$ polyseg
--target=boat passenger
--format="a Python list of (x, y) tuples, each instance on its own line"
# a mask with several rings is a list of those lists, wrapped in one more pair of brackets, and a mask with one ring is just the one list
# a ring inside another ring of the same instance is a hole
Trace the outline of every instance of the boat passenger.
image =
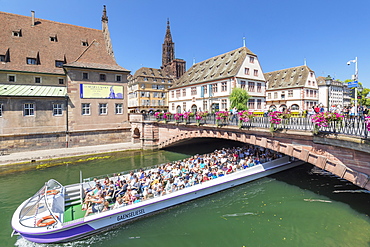
[(92, 213), (102, 212), (101, 211), (103, 210), (104, 206), (105, 199), (104, 198), (104, 194), (101, 194), (97, 197), (99, 198), (91, 198), (86, 200), (87, 202), (91, 202), (92, 204), (86, 211), (85, 217)]

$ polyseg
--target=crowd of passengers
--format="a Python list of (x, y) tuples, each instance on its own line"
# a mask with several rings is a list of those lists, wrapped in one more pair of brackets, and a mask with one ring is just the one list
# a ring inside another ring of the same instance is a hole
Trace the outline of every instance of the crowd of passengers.
[(208, 154), (197, 155), (172, 163), (166, 163), (154, 169), (145, 171), (141, 168), (139, 172), (133, 172), (113, 178), (106, 177), (103, 182), (94, 178), (95, 187), (85, 190), (85, 204), (83, 208), (86, 212), (85, 216), (94, 213), (109, 210), (167, 194), (229, 174), (250, 167), (282, 157), (282, 154), (256, 146), (248, 145), (244, 147), (230, 148), (224, 148)]

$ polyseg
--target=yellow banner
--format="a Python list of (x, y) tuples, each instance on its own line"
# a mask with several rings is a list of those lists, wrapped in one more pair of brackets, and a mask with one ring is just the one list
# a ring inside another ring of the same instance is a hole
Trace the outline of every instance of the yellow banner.
[(80, 84), (80, 98), (102, 98), (119, 99), (123, 99), (123, 86), (119, 86), (101, 85), (84, 84)]

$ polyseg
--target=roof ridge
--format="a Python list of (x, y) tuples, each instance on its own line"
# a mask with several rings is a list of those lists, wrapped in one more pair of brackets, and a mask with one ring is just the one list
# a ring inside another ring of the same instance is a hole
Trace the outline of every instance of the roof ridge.
[[(80, 28), (88, 29), (98, 31), (102, 32), (101, 31), (100, 29), (92, 28), (81, 26), (76, 25), (67, 23), (54, 21), (40, 18), (35, 17), (35, 20), (40, 20), (52, 23), (67, 25)], [(15, 16), (29, 18), (31, 19), (32, 17), (24, 15), (17, 14), (5, 12), (0, 11), (0, 14), (5, 14)]]

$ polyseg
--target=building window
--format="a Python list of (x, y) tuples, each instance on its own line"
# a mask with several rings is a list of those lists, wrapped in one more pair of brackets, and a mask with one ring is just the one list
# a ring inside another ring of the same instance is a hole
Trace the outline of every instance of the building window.
[(288, 90), (288, 97), (293, 97), (293, 90)]
[(0, 117), (4, 116), (3, 115), (3, 104), (0, 104)]
[(248, 108), (251, 109), (255, 109), (255, 99), (249, 99), (248, 102)]
[(203, 109), (204, 111), (208, 111), (208, 103), (205, 99), (205, 101), (203, 101)]
[(221, 90), (222, 92), (226, 92), (227, 90), (227, 82), (221, 82)]
[(62, 67), (64, 63), (64, 61), (56, 60), (55, 61), (55, 67)]
[(254, 70), (254, 76), (258, 76), (258, 70)]
[(222, 99), (221, 102), (221, 109), (226, 109), (227, 107), (227, 99)]
[(32, 103), (25, 103), (24, 106), (24, 116), (34, 116), (34, 104)]
[(268, 99), (271, 99), (271, 93), (268, 93), (267, 96)]
[(37, 63), (37, 59), (35, 58), (26, 58), (26, 63), (30, 65), (36, 65)]
[(261, 99), (257, 99), (257, 107), (255, 108), (259, 109), (262, 109), (262, 100)]
[(100, 74), (99, 77), (100, 81), (106, 81), (106, 74)]
[(213, 93), (217, 93), (218, 91), (218, 84), (216, 83), (214, 84), (212, 84), (212, 91)]
[(250, 57), (250, 63), (254, 63), (254, 57)]
[(88, 46), (88, 42), (86, 40), (82, 40), (81, 43), (82, 46)]
[(53, 105), (53, 116), (62, 116), (62, 104), (56, 103), (54, 104)]
[(176, 97), (179, 98), (180, 96), (180, 90), (176, 90)]
[(245, 89), (246, 85), (246, 81), (240, 81), (241, 89)]
[(182, 96), (185, 97), (186, 95), (186, 89), (182, 89)]
[(148, 81), (148, 77), (147, 79), (145, 76), (144, 81)]
[(90, 115), (90, 103), (82, 103), (82, 108), (81, 106), (82, 111), (82, 115)]
[(116, 103), (115, 106), (115, 114), (123, 114), (123, 104), (121, 103)]
[(261, 83), (257, 83), (257, 92), (260, 93), (262, 92), (262, 84)]
[(0, 62), (5, 62), (5, 55), (0, 55)]
[(141, 88), (144, 89), (145, 89), (145, 84), (141, 84)]
[(250, 82), (249, 80), (248, 85), (248, 92), (255, 92), (255, 82)]
[(16, 82), (16, 76), (14, 75), (8, 75), (8, 82)]
[(197, 88), (195, 87), (191, 87), (191, 95), (197, 95)]
[(312, 81), (312, 86), (315, 86), (315, 81)]
[(57, 79), (59, 80), (59, 84), (64, 84), (64, 79), (62, 78)]
[(174, 98), (174, 91), (171, 91), (171, 98)]
[(35, 83), (41, 83), (41, 77), (35, 77), (34, 80)]
[(204, 84), (203, 89), (204, 94), (207, 94), (207, 85), (205, 85)]
[(172, 103), (171, 106), (173, 112), (175, 109), (175, 103)]
[(278, 97), (278, 96), (277, 92), (274, 92), (274, 99), (277, 99)]
[(285, 99), (285, 92), (283, 92), (285, 91), (281, 92), (281, 99)]
[(183, 108), (185, 112), (186, 110), (186, 102), (183, 102)]
[(116, 80), (117, 82), (121, 82), (122, 80), (122, 76), (120, 75), (116, 75)]
[(83, 72), (82, 75), (82, 79), (84, 80), (88, 80), (89, 78), (89, 74), (87, 72)]
[(250, 71), (249, 68), (245, 68), (245, 74), (248, 75), (249, 75), (250, 72), (248, 71)]

